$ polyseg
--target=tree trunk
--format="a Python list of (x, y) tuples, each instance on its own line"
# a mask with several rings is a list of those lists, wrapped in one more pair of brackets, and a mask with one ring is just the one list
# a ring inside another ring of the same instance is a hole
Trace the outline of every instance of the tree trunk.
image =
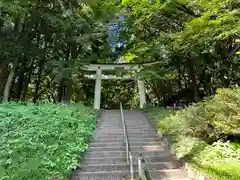
[(0, 66), (0, 88), (3, 88), (6, 82), (6, 80), (8, 76), (8, 71), (7, 73), (8, 65), (7, 63), (2, 63), (1, 65), (0, 63), (1, 68)]
[(66, 89), (64, 97), (64, 102), (65, 104), (69, 104), (71, 99), (72, 93), (73, 92), (72, 85), (73, 83), (71, 79), (69, 79), (67, 83)]
[(25, 68), (22, 68), (19, 73), (19, 77), (18, 75), (19, 79), (18, 79), (17, 94), (17, 99), (20, 100), (22, 90), (23, 86), (24, 79), (25, 75)]
[(32, 72), (32, 67), (30, 71), (25, 77), (25, 82), (24, 83), (23, 92), (21, 97), (21, 101), (25, 101), (26, 100), (26, 96), (28, 91), (28, 87), (31, 80)]
[(0, 88), (1, 88), (4, 82), (3, 83), (4, 79), (3, 81), (4, 78), (2, 77), (3, 75), (2, 71), (3, 73), (3, 71), (1, 67), (0, 68)]
[(181, 79), (181, 68), (182, 67), (178, 66), (178, 91), (181, 91), (182, 90)]
[(11, 69), (10, 73), (9, 74), (6, 84), (4, 89), (3, 102), (8, 102), (10, 89), (12, 82), (15, 72), (15, 68), (14, 65)]
[(15, 84), (17, 77), (17, 72), (16, 74), (17, 70), (17, 69), (16, 67), (15, 71), (12, 82), (10, 89), (10, 95), (12, 95), (8, 98), (11, 98), (13, 95), (14, 99), (16, 99), (15, 85), (16, 83)]
[(63, 99), (65, 85), (63, 80), (60, 80), (59, 87), (58, 86), (58, 91), (57, 102), (61, 103)]
[(35, 88), (33, 102), (36, 103), (38, 99), (39, 85), (40, 87), (41, 78), (43, 69), (43, 65), (42, 61), (40, 61), (39, 66), (39, 71), (37, 77), (37, 79), (35, 84)]
[(197, 85), (196, 76), (194, 70), (193, 62), (191, 60), (193, 59), (189, 59), (189, 79), (191, 84), (190, 88), (191, 87), (193, 93), (192, 97), (194, 102), (197, 102), (199, 99), (199, 94)]

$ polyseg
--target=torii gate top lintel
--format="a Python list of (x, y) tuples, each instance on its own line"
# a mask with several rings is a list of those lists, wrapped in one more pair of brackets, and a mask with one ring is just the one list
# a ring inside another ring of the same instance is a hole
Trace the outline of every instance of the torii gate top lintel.
[(120, 64), (114, 63), (108, 63), (102, 64), (104, 63), (88, 64), (84, 64), (84, 69), (90, 71), (95, 71), (99, 69), (104, 70), (114, 70), (120, 68), (122, 68), (126, 70), (138, 70), (144, 67), (149, 66), (160, 63), (158, 62), (154, 61), (156, 62), (139, 63), (118, 63)]

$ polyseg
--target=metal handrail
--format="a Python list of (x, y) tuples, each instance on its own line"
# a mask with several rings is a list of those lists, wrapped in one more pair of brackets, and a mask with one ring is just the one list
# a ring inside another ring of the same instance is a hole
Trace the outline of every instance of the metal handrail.
[(146, 160), (142, 153), (140, 153), (138, 157), (138, 165), (139, 179), (142, 180), (152, 180), (150, 173), (148, 170)]
[(133, 159), (130, 146), (128, 136), (126, 125), (126, 124), (123, 111), (122, 103), (120, 101), (120, 109), (122, 122), (123, 126), (124, 136), (124, 142), (126, 146), (126, 154), (128, 166), (129, 164), (130, 166), (131, 180), (135, 179), (134, 178), (133, 169)]
[[(127, 129), (125, 119), (122, 104), (120, 101), (120, 109), (122, 122), (123, 126), (124, 136), (124, 142), (126, 146), (127, 163), (130, 165), (131, 180), (135, 179), (134, 178), (134, 176), (133, 171), (134, 173), (133, 164), (133, 157), (131, 151), (130, 145), (129, 142)], [(152, 180), (151, 176), (148, 170), (146, 160), (142, 153), (140, 153), (138, 157), (138, 167), (139, 179), (142, 180)]]

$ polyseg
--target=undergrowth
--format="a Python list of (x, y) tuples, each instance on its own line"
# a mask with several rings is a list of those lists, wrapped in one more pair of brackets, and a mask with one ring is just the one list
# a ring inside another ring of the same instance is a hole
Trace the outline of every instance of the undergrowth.
[(39, 105), (18, 103), (11, 103), (7, 104), (0, 104), (0, 180), (31, 180), (36, 179), (38, 180), (67, 179), (71, 170), (77, 167), (80, 159), (88, 147), (88, 143), (95, 125), (95, 113), (93, 110), (81, 105), (70, 106), (51, 104), (43, 104)]
[(149, 114), (150, 118), (157, 121), (158, 129), (164, 132), (171, 140), (172, 147), (180, 159), (183, 159), (191, 164), (197, 169), (205, 173), (213, 179), (216, 180), (240, 180), (240, 146), (238, 133), (240, 132), (240, 88), (235, 88), (233, 89), (219, 89), (214, 97), (209, 98), (186, 109), (177, 111), (161, 108), (149, 108)]

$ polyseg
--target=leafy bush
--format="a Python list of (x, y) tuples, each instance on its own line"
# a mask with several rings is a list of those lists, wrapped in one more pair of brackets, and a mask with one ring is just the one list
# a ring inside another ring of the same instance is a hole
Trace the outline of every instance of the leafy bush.
[(216, 157), (224, 159), (224, 158), (230, 160), (235, 161), (235, 160), (239, 161), (240, 164), (240, 147), (239, 149), (234, 147), (234, 145), (228, 141), (226, 142), (218, 141), (213, 143), (212, 148), (208, 148), (208, 151), (213, 153), (212, 154), (216, 159)]
[(218, 89), (217, 93), (214, 97), (205, 99), (203, 102), (198, 103), (193, 106), (182, 111), (179, 111), (176, 116), (170, 118), (168, 121), (177, 121), (182, 128), (179, 128), (179, 132), (189, 134), (195, 137), (201, 138), (209, 142), (213, 142), (219, 139), (226, 138), (230, 135), (234, 136), (239, 134), (240, 130), (240, 88), (235, 88), (233, 89)]
[(172, 112), (167, 109), (159, 108), (150, 109), (149, 114), (150, 117), (155, 119), (158, 123), (158, 129), (168, 135), (171, 141), (171, 145), (178, 157), (187, 161), (193, 165), (198, 169), (206, 173), (212, 177), (212, 179), (221, 180), (233, 180), (240, 179), (240, 175), (239, 171), (240, 167), (240, 144), (237, 140), (236, 142), (225, 141), (229, 135), (235, 136), (239, 135), (240, 129), (240, 88), (235, 88), (233, 89), (218, 89), (216, 95), (194, 105), (184, 110)]
[(24, 104), (11, 103), (7, 104), (0, 104), (0, 168), (1, 180), (30, 180), (35, 179), (39, 180), (66, 179), (72, 169), (78, 165), (80, 159), (88, 147), (88, 143), (95, 125), (95, 115), (94, 111), (81, 105), (72, 106), (68, 107), (63, 105), (47, 104), (36, 105), (32, 104)]

